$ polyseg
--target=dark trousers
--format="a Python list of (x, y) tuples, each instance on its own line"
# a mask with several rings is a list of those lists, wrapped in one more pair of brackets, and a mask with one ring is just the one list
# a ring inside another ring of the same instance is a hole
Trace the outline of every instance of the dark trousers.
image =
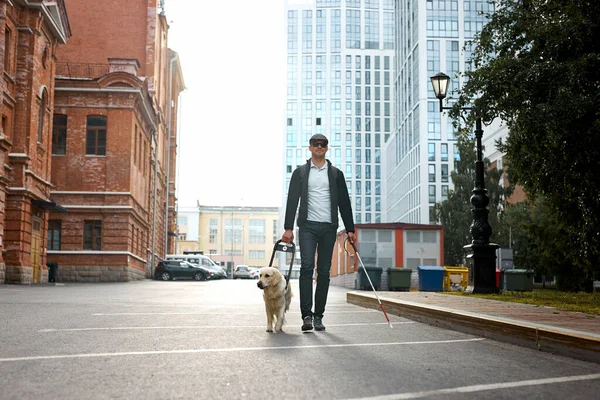
[[(322, 317), (324, 312), (327, 298), (330, 279), (330, 272), (333, 248), (336, 240), (336, 230), (331, 223), (322, 223), (307, 221), (299, 230), (299, 242), (301, 257), (301, 263), (299, 283), (300, 295), (300, 305), (302, 318), (309, 316)], [(313, 300), (313, 276), (315, 264), (315, 255), (318, 248), (317, 271), (317, 282), (315, 294), (315, 306), (314, 313), (312, 312)]]

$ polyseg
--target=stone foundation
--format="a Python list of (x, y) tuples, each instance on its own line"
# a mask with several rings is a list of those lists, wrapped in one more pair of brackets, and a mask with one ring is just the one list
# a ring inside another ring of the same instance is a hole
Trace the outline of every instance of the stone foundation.
[[(5, 266), (4, 264), (0, 264), (0, 284), (16, 284), (29, 285), (33, 284), (33, 268), (26, 266)], [(40, 283), (48, 283), (48, 270), (43, 268), (40, 272)]]
[(6, 265), (5, 278), (5, 283), (16, 284), (30, 285), (33, 281), (33, 268), (28, 266), (14, 266)]
[(56, 282), (63, 282), (97, 283), (104, 282), (126, 282), (146, 279), (146, 271), (125, 266), (121, 267), (93, 266), (70, 266), (60, 265), (57, 271)]

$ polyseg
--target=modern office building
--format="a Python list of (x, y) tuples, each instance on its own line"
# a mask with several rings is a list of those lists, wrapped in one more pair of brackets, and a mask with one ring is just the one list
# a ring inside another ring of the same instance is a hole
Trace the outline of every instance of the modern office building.
[[(464, 47), (483, 26), (487, 20), (484, 14), (493, 11), (494, 4), (483, 0), (409, 0), (395, 2), (396, 45), (395, 56), (395, 111), (396, 119), (394, 135), (386, 143), (384, 156), (386, 185), (385, 200), (387, 222), (430, 223), (432, 219), (430, 214), (435, 203), (444, 200), (452, 186), (450, 175), (458, 158), (455, 131), (451, 119), (439, 111), (439, 101), (435, 98), (429, 77), (441, 71), (452, 77), (448, 98), (453, 96), (452, 92), (457, 90), (463, 82), (456, 74), (469, 68), (470, 49)], [(486, 154), (495, 150), (489, 145)]]
[(382, 222), (385, 211), (382, 166), (382, 152), (385, 140), (392, 134), (394, 125), (393, 106), (394, 0), (286, 0), (287, 55), (287, 107), (284, 131), (284, 190), (282, 202), (284, 214), (290, 178), (295, 168), (305, 163), (310, 156), (308, 149), (309, 138), (316, 133), (325, 134), (329, 140), (328, 158), (344, 173), (350, 193), (356, 223)]

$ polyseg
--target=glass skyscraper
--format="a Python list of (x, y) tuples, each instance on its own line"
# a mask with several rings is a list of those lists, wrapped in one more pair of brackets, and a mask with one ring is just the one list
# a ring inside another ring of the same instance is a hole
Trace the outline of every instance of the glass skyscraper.
[(448, 93), (449, 99), (464, 81), (454, 75), (469, 68), (468, 61), (470, 57), (469, 42), (485, 23), (487, 18), (482, 13), (493, 11), (493, 5), (484, 0), (404, 0), (395, 2), (395, 111), (396, 120), (394, 133), (385, 147), (386, 197), (387, 222), (428, 223), (433, 220), (431, 213), (435, 203), (444, 200), (452, 186), (450, 174), (458, 157), (454, 127), (450, 118), (439, 112), (439, 101), (435, 98), (429, 77), (441, 71), (452, 77)]
[(329, 138), (329, 149), (327, 156), (345, 175), (351, 198), (356, 223), (382, 222), (385, 210), (383, 182), (382, 153), (385, 142), (393, 132), (394, 126), (393, 108), (394, 0), (286, 0), (287, 51), (287, 106), (284, 133), (284, 174), (283, 213), (291, 175), (296, 167), (305, 163), (310, 156), (308, 149), (309, 138), (316, 133), (322, 133)]

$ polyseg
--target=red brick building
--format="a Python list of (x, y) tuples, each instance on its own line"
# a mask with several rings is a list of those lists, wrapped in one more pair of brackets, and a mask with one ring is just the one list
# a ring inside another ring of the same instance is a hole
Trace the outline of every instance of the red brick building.
[(66, 43), (71, 34), (68, 18), (63, 0), (53, 1), (31, 0), (2, 0), (0, 4), (0, 65), (4, 67), (0, 106), (2, 120), (0, 136), (0, 190), (0, 282), (31, 284), (47, 280), (45, 244), (48, 214), (50, 209), (59, 209), (49, 196), (52, 188), (51, 178), (52, 110), (53, 110), (55, 65), (57, 49)]
[(176, 226), (175, 197), (177, 115), (179, 94), (185, 87), (177, 54), (167, 47), (168, 27), (166, 18), (157, 7), (158, 0), (128, 0), (126, 4), (116, 0), (66, 0), (72, 31), (72, 39), (58, 51), (53, 121), (51, 197), (69, 212), (65, 213), (51, 212), (48, 223), (48, 259), (59, 264), (57, 281), (99, 282), (104, 281), (127, 281), (150, 277), (156, 263), (168, 253), (174, 252), (174, 239), (171, 235)]

